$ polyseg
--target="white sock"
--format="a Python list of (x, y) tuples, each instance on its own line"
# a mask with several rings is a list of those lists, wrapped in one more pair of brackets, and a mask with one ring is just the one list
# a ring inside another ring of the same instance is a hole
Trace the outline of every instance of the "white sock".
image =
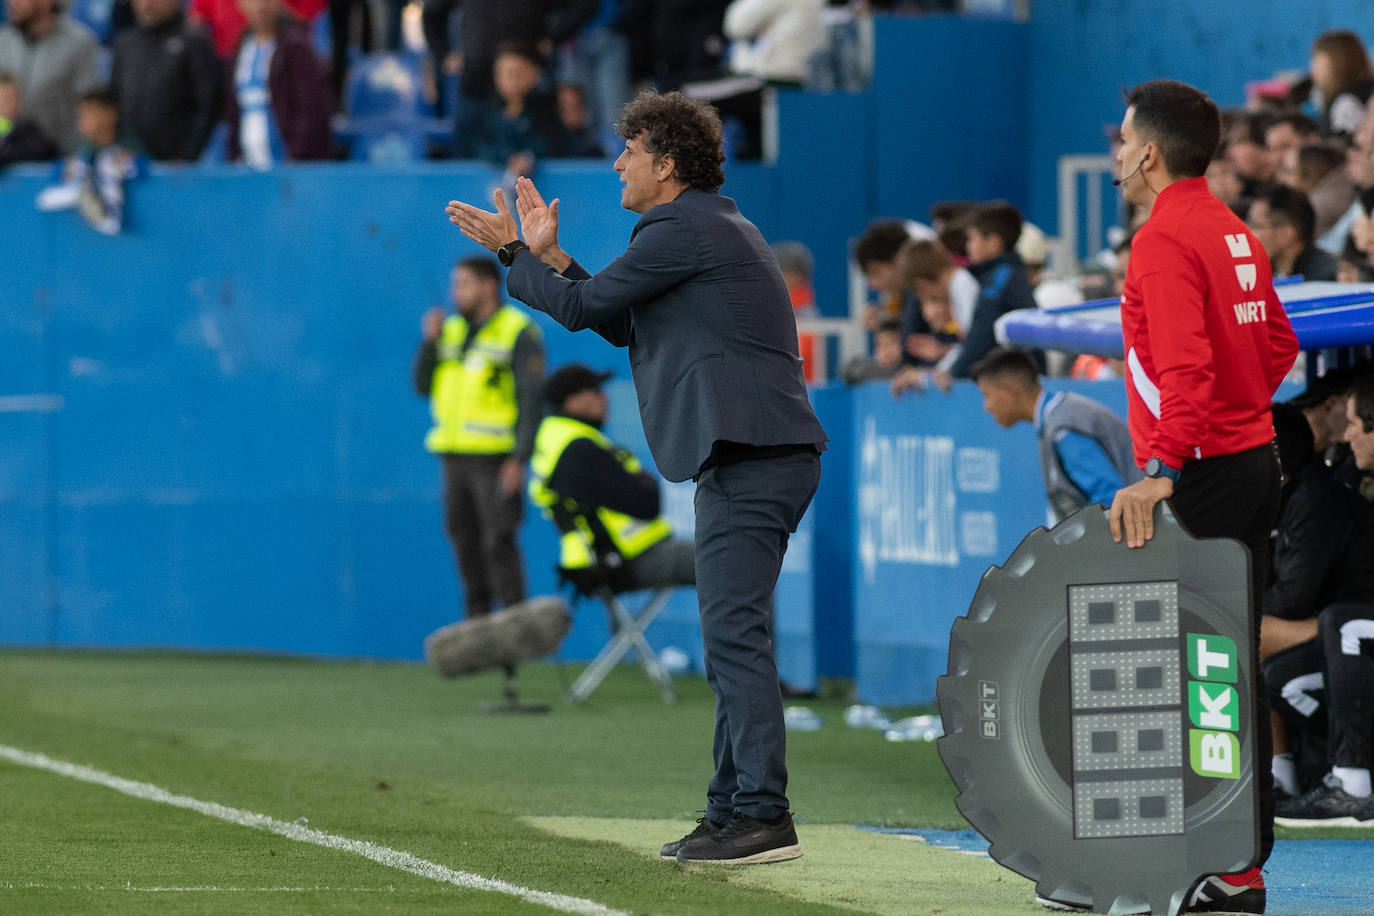
[(1272, 756), (1271, 761), (1271, 769), (1275, 783), (1281, 787), (1288, 795), (1296, 797), (1299, 793), (1295, 760), (1291, 753)]
[(1369, 768), (1339, 767), (1332, 768), (1332, 774), (1339, 780), (1345, 792), (1353, 797), (1364, 798), (1371, 796), (1371, 777)]

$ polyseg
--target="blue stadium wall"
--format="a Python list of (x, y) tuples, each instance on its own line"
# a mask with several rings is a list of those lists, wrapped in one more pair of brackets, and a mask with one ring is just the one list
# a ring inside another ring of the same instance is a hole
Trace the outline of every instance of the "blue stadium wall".
[[(445, 301), (448, 265), (473, 250), (442, 217), (448, 198), (488, 199), (495, 175), (479, 166), (445, 164), (383, 169), (354, 165), (294, 167), (263, 176), (234, 169), (161, 169), (131, 185), (127, 232), (117, 239), (98, 236), (72, 213), (38, 214), (31, 203), (48, 176), (35, 168), (0, 172), (0, 525), (0, 644), (238, 649), (415, 659), (424, 634), (458, 616), (462, 598), (439, 518), (437, 466), (420, 445), (428, 420), (425, 404), (409, 391), (409, 369), (423, 309)], [(1099, 125), (1119, 116), (1119, 73), (1164, 73), (1171, 43), (1142, 27), (1145, 13), (1126, 3), (1039, 0), (1031, 24), (934, 19), (884, 21), (878, 37), (880, 90), (849, 96), (784, 96), (781, 166), (730, 165), (726, 189), (771, 240), (800, 238), (818, 254), (817, 285), (827, 312), (843, 312), (846, 244), (870, 217), (919, 215), (937, 198), (1002, 196), (1031, 208), (1032, 217), (1052, 226), (1052, 156), (1099, 149)], [(820, 492), (789, 557), (778, 597), (779, 652), (785, 678), (804, 685), (823, 675), (853, 676), (864, 699), (888, 704), (930, 701), (950, 620), (964, 610), (982, 572), (1044, 517), (1029, 430), (1002, 432), (984, 418), (974, 391), (891, 402), (880, 387), (812, 392), (832, 440)], [(1301, 64), (1308, 38), (1354, 4), (1314, 3), (1293, 16), (1318, 18), (1257, 42), (1262, 16), (1235, 16), (1199, 45), (1174, 15), (1179, 60), (1196, 67), (1255, 58), (1254, 70), (1173, 72), (1218, 92), (1270, 71), (1280, 48)], [(565, 242), (593, 270), (620, 251), (635, 219), (613, 205), (619, 184), (604, 164), (550, 164), (539, 180), (563, 201)], [(628, 375), (624, 355), (588, 335), (570, 335), (544, 321), (552, 363), (578, 359)], [(555, 538), (548, 524), (531, 516), (522, 530), (531, 594), (552, 591)], [(679, 645), (700, 665), (694, 600), (683, 592), (650, 632), (656, 646)], [(562, 654), (587, 659), (606, 637), (601, 612), (584, 605)], [(643, 444), (632, 395), (625, 381), (613, 385), (613, 437)], [(691, 487), (665, 486), (667, 513), (689, 534)], [(1106, 41), (1114, 14), (1134, 30), (1131, 42)], [(954, 474), (950, 495), (926, 489)]]

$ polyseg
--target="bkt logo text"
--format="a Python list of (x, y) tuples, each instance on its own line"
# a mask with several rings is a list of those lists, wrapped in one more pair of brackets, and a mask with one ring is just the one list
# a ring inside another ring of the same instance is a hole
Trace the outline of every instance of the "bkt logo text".
[(1235, 643), (1225, 636), (1188, 633), (1186, 637), (1189, 675), (1188, 692), (1189, 719), (1193, 727), (1189, 729), (1190, 764), (1194, 772), (1206, 777), (1235, 779), (1240, 777), (1240, 698), (1238, 688), (1238, 655)]

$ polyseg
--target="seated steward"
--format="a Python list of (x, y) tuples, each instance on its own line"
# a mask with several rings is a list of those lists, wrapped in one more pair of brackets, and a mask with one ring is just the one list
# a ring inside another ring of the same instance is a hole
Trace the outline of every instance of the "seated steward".
[(545, 396), (552, 409), (538, 428), (531, 463), (530, 497), (561, 531), (560, 572), (582, 592), (590, 594), (604, 581), (614, 592), (696, 584), (693, 541), (673, 538), (670, 522), (660, 515), (659, 481), (643, 469), (635, 454), (613, 442), (600, 431), (607, 417), (608, 403), (602, 387), (612, 373), (598, 373), (581, 364), (569, 364), (556, 371), (546, 382)]

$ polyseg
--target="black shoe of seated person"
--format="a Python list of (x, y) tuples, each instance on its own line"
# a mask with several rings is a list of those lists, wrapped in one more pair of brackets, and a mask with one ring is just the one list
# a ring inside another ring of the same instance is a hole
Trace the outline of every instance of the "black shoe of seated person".
[(711, 820), (707, 815), (697, 819), (695, 828), (690, 832), (678, 840), (664, 844), (661, 848), (660, 857), (666, 860), (675, 860), (678, 850), (687, 843), (696, 839), (710, 836), (721, 829), (724, 825)]
[(792, 817), (789, 811), (773, 821), (764, 821), (739, 813), (733, 814), (729, 823), (712, 835), (691, 840), (683, 845), (676, 854), (677, 861), (683, 863), (731, 864), (737, 865), (760, 864), (785, 861), (798, 858), (803, 854), (796, 835)]

